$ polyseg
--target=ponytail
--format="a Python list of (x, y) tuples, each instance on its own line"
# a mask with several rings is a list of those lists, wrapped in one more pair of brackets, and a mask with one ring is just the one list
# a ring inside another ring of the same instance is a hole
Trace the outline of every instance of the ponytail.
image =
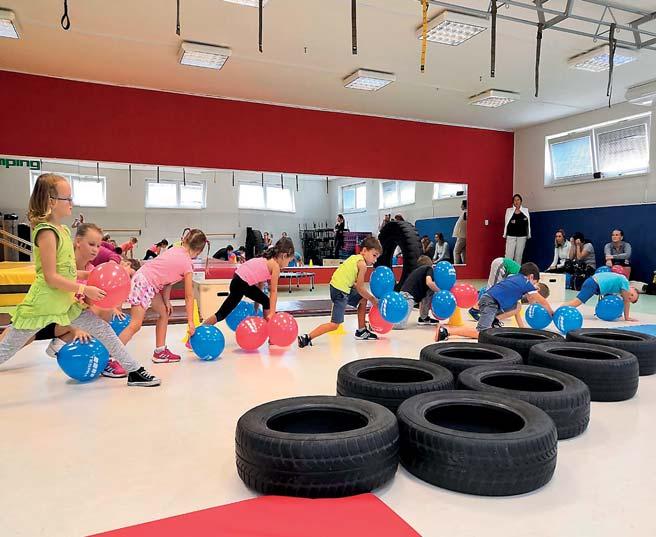
[(289, 237), (284, 237), (279, 239), (273, 247), (268, 249), (264, 252), (262, 256), (266, 259), (273, 259), (281, 255), (288, 255), (290, 258), (294, 256), (295, 250), (293, 242)]

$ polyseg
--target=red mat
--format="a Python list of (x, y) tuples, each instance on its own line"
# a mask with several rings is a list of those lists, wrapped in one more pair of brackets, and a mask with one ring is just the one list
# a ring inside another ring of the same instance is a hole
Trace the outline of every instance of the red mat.
[(207, 537), (422, 537), (372, 493), (338, 499), (304, 499), (275, 496), (266, 496), (168, 518), (96, 535), (107, 537), (177, 537), (182, 536)]

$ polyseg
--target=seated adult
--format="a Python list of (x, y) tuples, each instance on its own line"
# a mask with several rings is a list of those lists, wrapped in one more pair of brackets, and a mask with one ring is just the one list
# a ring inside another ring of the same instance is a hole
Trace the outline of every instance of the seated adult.
[(234, 250), (233, 246), (231, 245), (227, 245), (227, 247), (221, 248), (218, 250), (213, 254), (213, 258), (216, 259), (228, 261), (230, 256)]
[(585, 279), (595, 273), (596, 265), (596, 261), (594, 248), (591, 242), (585, 238), (582, 232), (575, 232), (570, 240), (570, 247), (569, 258), (566, 262), (565, 267), (565, 272), (572, 274), (573, 289), (579, 289)]
[(624, 241), (624, 232), (620, 229), (616, 229), (612, 231), (611, 238), (611, 242), (606, 244), (604, 248), (605, 262), (606, 266), (620, 265), (625, 269), (627, 277), (630, 275), (630, 264), (632, 253), (632, 249), (630, 243)]
[(445, 240), (442, 233), (435, 233), (435, 251), (433, 257), (433, 263), (436, 263), (440, 261), (447, 261), (452, 262), (450, 247), (449, 243)]
[(424, 235), (421, 239), (422, 250), (422, 254), (432, 259), (434, 255), (435, 248), (433, 242), (430, 241), (428, 235)]
[(563, 229), (558, 229), (555, 234), (554, 245), (554, 257), (551, 264), (545, 272), (560, 273), (565, 272), (565, 265), (569, 257), (571, 246), (570, 242), (565, 237), (565, 233)]

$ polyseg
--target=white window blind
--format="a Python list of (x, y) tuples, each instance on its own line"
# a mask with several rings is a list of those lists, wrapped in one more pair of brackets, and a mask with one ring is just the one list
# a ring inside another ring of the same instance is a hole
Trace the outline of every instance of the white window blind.
[(104, 176), (73, 174), (69, 173), (38, 171), (30, 171), (30, 192), (31, 192), (38, 176), (44, 173), (55, 173), (66, 178), (71, 186), (73, 201), (73, 205), (81, 207), (106, 207), (106, 177)]
[(366, 210), (366, 183), (358, 183), (360, 184), (349, 185), (342, 187), (342, 210), (345, 212), (353, 212)]
[(206, 205), (206, 183), (203, 181), (186, 181), (185, 185), (183, 181), (162, 180), (158, 182), (155, 180), (150, 179), (146, 181), (146, 195), (145, 208), (166, 208), (203, 209)]

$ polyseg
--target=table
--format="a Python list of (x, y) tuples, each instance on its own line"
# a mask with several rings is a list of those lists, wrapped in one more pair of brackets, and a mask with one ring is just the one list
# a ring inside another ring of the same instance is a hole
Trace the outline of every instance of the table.
[(280, 279), (288, 279), (289, 289), (289, 293), (293, 292), (292, 291), (292, 283), (293, 279), (296, 279), (296, 287), (299, 288), (300, 286), (300, 278), (309, 278), (311, 287), (310, 291), (313, 291), (315, 287), (314, 283), (314, 279), (315, 275), (313, 272), (281, 272), (279, 276)]

